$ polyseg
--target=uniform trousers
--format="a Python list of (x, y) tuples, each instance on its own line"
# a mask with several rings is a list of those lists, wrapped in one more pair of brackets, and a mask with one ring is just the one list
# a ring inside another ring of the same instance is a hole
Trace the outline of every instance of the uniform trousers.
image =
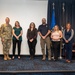
[(4, 39), (3, 43), (2, 41), (3, 49), (3, 53), (4, 55), (8, 55), (9, 53), (9, 52), (11, 45), (11, 39)]

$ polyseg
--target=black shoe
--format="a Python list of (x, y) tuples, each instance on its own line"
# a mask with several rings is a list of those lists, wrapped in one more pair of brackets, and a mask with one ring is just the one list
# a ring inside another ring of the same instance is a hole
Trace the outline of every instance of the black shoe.
[(30, 56), (30, 60), (34, 59), (33, 58), (33, 56)]
[(57, 61), (57, 59), (52, 59), (55, 61)]

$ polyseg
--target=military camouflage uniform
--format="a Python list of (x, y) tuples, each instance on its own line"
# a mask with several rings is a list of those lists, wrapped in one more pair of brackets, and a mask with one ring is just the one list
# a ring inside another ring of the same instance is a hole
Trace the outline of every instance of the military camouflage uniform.
[(1, 27), (1, 35), (0, 35), (2, 39), (4, 39), (3, 43), (2, 41), (3, 49), (3, 54), (6, 55), (4, 54), (8, 55), (9, 54), (9, 50), (11, 46), (12, 33), (12, 27), (9, 23), (9, 25), (3, 24)]

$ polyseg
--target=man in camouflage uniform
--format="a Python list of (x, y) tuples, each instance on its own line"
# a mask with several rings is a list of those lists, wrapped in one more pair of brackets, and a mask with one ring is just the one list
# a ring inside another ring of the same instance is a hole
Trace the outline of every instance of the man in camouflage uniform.
[(11, 46), (12, 33), (12, 26), (9, 24), (10, 20), (7, 16), (5, 20), (6, 23), (4, 24), (2, 24), (1, 29), (1, 36), (0, 34), (1, 38), (1, 39), (3, 47), (4, 60), (10, 60), (11, 58), (9, 56), (9, 50)]

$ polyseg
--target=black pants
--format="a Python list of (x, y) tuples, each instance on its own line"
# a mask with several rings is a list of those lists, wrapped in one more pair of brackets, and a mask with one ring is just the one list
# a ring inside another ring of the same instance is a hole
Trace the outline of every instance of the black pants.
[(15, 56), (16, 45), (17, 43), (18, 49), (18, 56), (20, 56), (21, 46), (21, 42), (23, 41), (17, 40), (13, 40), (13, 56)]
[(66, 59), (71, 60), (72, 58), (72, 42), (68, 42), (70, 43), (65, 43), (65, 47), (66, 53)]
[(55, 59), (57, 60), (59, 55), (60, 47), (60, 41), (52, 41), (52, 47), (54, 58)]
[(35, 49), (37, 41), (35, 38), (33, 41), (34, 42), (30, 42), (28, 39), (28, 43), (30, 56), (33, 56), (34, 58), (35, 53)]

